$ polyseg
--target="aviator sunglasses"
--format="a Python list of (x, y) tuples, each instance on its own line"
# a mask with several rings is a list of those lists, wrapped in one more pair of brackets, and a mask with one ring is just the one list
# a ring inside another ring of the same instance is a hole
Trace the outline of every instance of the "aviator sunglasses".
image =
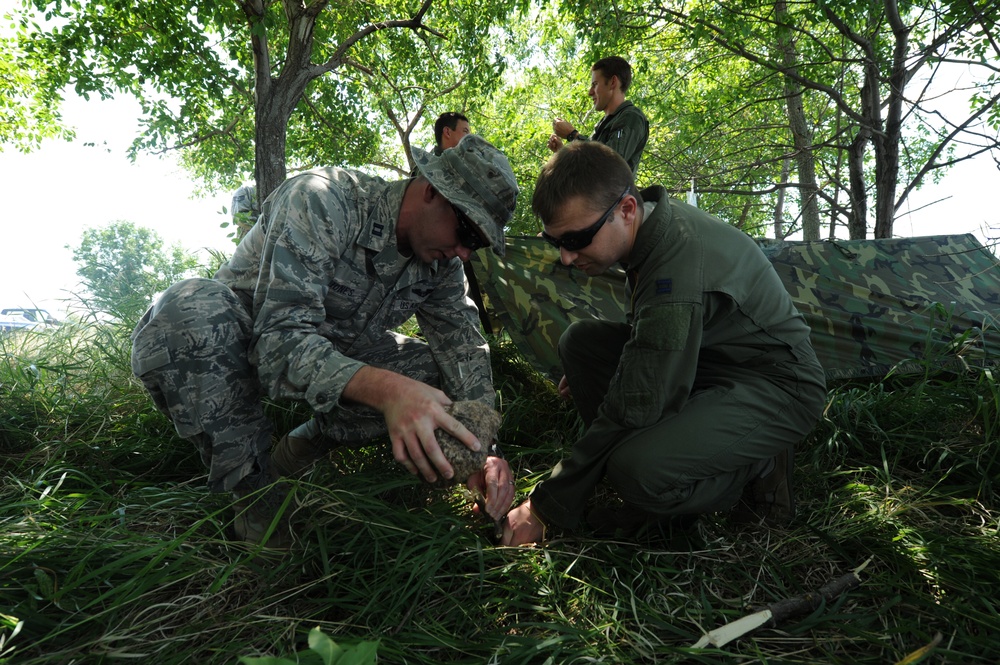
[(472, 251), (476, 251), (489, 245), (487, 241), (483, 239), (470, 219), (455, 205), (451, 204), (455, 214), (457, 222), (457, 237), (461, 245)]
[(563, 248), (569, 251), (578, 251), (590, 245), (595, 235), (610, 217), (615, 208), (620, 204), (629, 191), (628, 187), (597, 221), (592, 225), (585, 229), (567, 232), (558, 238), (553, 237), (543, 231), (541, 237), (557, 249)]

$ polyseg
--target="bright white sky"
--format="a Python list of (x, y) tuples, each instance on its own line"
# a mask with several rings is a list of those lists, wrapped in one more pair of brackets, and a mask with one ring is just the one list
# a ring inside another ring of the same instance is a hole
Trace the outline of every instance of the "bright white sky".
[[(168, 245), (177, 243), (194, 252), (206, 247), (231, 252), (233, 245), (219, 225), (229, 218), (220, 212), (231, 205), (231, 192), (221, 193), (212, 198), (192, 199), (193, 186), (172, 158), (141, 157), (137, 164), (130, 163), (124, 153), (137, 132), (138, 105), (131, 100), (101, 101), (72, 98), (66, 101), (63, 118), (77, 130), (76, 142), (48, 141), (37, 151), (26, 156), (8, 148), (0, 154), (0, 187), (3, 193), (3, 251), (0, 260), (0, 307), (29, 306), (32, 302), (61, 317), (65, 312), (65, 300), (74, 292), (78, 280), (71, 252), (65, 246), (78, 244), (83, 228), (102, 226), (119, 219), (156, 230)], [(983, 243), (1000, 235), (1000, 174), (989, 158), (957, 165), (940, 185), (930, 186), (910, 197), (910, 210), (941, 199), (939, 203), (910, 215), (901, 215), (894, 224), (897, 236), (975, 233)], [(98, 147), (83, 146), (90, 141)]]
[(220, 212), (231, 205), (231, 191), (210, 198), (192, 199), (193, 184), (171, 157), (141, 156), (135, 165), (126, 158), (127, 148), (138, 132), (139, 105), (130, 99), (105, 102), (72, 97), (64, 106), (64, 120), (78, 131), (75, 142), (48, 140), (38, 151), (25, 155), (6, 147), (0, 154), (0, 186), (4, 192), (3, 251), (0, 260), (0, 307), (30, 306), (31, 301), (55, 314), (64, 312), (63, 300), (75, 291), (77, 266), (67, 245), (78, 245), (84, 228), (100, 228), (119, 219), (156, 230), (168, 246), (177, 243), (194, 252), (206, 246), (231, 253), (233, 246), (221, 224), (229, 218)]

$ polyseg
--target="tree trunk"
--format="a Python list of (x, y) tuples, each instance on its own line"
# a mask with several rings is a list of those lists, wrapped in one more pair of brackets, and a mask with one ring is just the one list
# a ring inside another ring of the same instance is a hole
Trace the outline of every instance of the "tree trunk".
[(803, 234), (804, 240), (820, 240), (820, 220), (817, 195), (819, 188), (817, 184), (811, 132), (804, 111), (802, 89), (790, 74), (797, 75), (797, 57), (785, 0), (777, 0), (775, 4), (777, 45), (782, 57), (784, 91), (790, 130), (792, 134), (794, 147), (794, 156), (798, 171), (800, 198), (802, 213)]
[(786, 158), (782, 160), (780, 184), (777, 194), (777, 199), (774, 212), (774, 236), (776, 240), (782, 240), (784, 237), (784, 209), (785, 187), (788, 181), (791, 168), (791, 163), (790, 159)]
[(884, 133), (875, 137), (876, 155), (876, 214), (874, 238), (891, 238), (893, 233), (896, 192), (899, 174), (899, 149), (902, 131), (903, 95), (908, 76), (906, 59), (910, 29), (904, 24), (899, 14), (896, 0), (885, 0), (884, 5), (886, 16), (891, 27), (894, 40), (892, 67), (890, 76), (887, 109)]
[[(883, 134), (881, 116), (879, 86), (879, 70), (875, 50), (871, 43), (867, 41), (864, 45), (866, 60), (863, 65), (864, 73), (862, 88), (860, 92), (861, 104), (861, 118), (857, 133), (849, 148), (848, 165), (849, 173), (851, 212), (848, 225), (850, 239), (865, 239), (867, 235), (868, 194), (864, 174), (864, 158), (866, 149), (873, 138)], [(876, 179), (880, 168), (880, 151), (876, 146)]]
[(263, 4), (254, 8), (262, 13), (250, 22), (258, 21), (257, 27), (251, 31), (255, 79), (255, 173), (258, 201), (262, 203), (287, 177), (286, 158), (287, 128), (290, 117), (310, 81), (320, 75), (323, 70), (310, 66), (317, 16), (328, 3), (323, 1), (307, 6), (287, 0), (284, 4), (288, 27), (288, 48), (278, 77), (271, 76), (272, 64), (266, 30), (263, 26)]
[(369, 23), (341, 42), (324, 63), (315, 65), (311, 62), (317, 19), (328, 5), (330, 0), (313, 0), (307, 4), (299, 0), (281, 0), (288, 24), (288, 42), (287, 51), (278, 76), (272, 76), (273, 64), (268, 39), (268, 28), (264, 19), (270, 2), (265, 0), (244, 0), (241, 4), (250, 28), (254, 72), (255, 114), (255, 173), (258, 201), (262, 202), (287, 178), (285, 152), (289, 119), (310, 82), (342, 66), (352, 45), (372, 34), (381, 30), (402, 28), (424, 32), (443, 38), (442, 34), (424, 25), (422, 21), (434, 0), (423, 0), (421, 6), (410, 18)]
[(291, 112), (286, 112), (282, 103), (271, 96), (268, 100), (258, 97), (257, 104), (255, 134), (255, 178), (257, 186), (258, 200), (261, 204), (287, 177), (285, 156), (288, 122)]
[(870, 132), (866, 127), (861, 127), (849, 147), (847, 160), (850, 186), (848, 191), (850, 203), (850, 215), (848, 221), (848, 228), (849, 238), (853, 240), (865, 239), (867, 235), (867, 195), (864, 177), (864, 155), (869, 140)]

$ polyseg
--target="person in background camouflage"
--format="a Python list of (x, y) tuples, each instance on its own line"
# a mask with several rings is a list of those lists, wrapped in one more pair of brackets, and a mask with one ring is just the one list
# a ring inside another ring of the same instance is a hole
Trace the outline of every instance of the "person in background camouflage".
[(564, 118), (556, 118), (553, 122), (553, 132), (547, 144), (551, 151), (556, 152), (567, 142), (593, 140), (609, 146), (625, 159), (635, 177), (649, 134), (649, 122), (641, 111), (624, 97), (632, 81), (631, 65), (623, 58), (611, 55), (596, 62), (591, 69), (592, 79), (588, 94), (593, 100), (594, 109), (603, 112), (604, 116), (595, 127), (593, 135), (589, 137), (581, 134)]
[[(171, 419), (178, 433), (196, 444), (209, 471), (209, 490), (264, 498), (239, 512), (233, 526), (241, 539), (284, 548), (291, 537), (286, 522), (273, 519), (286, 494), (276, 477), (298, 475), (331, 445), (361, 444), (388, 432), (395, 459), (430, 482), (453, 474), (432, 433), (439, 427), (474, 449), (484, 445), (444, 409), (454, 400), (477, 400), (495, 406), (488, 347), (478, 329), (476, 309), (467, 297), (461, 262), (483, 246), (503, 256), (503, 227), (513, 214), (518, 188), (506, 157), (482, 138), (470, 134), (457, 148), (435, 156), (414, 148), (418, 177), (394, 182), (339, 168), (317, 169), (289, 178), (263, 202), (260, 218), (213, 279), (189, 279), (171, 286), (140, 320), (133, 334), (132, 367), (159, 409)], [(486, 495), (486, 509), (495, 520), (503, 516), (514, 497), (510, 466), (494, 454), (468, 484)], [(272, 426), (262, 411), (261, 395), (307, 401), (316, 416), (271, 448)], [(426, 342), (391, 332), (415, 314)]]
[(231, 214), (234, 218), (238, 215), (245, 215), (250, 226), (255, 223), (260, 213), (260, 209), (257, 198), (256, 184), (249, 184), (239, 187), (233, 194), (231, 208)]
[(260, 208), (255, 183), (240, 186), (233, 194), (231, 208), (232, 223), (236, 231), (237, 237), (241, 237), (246, 234), (256, 221), (260, 213)]
[(811, 346), (808, 328), (769, 261), (747, 235), (704, 212), (669, 197), (662, 187), (637, 190), (628, 164), (607, 145), (580, 142), (564, 147), (544, 166), (536, 184), (532, 207), (544, 223), (544, 238), (559, 249), (562, 262), (594, 276), (621, 262), (628, 275), (628, 322), (578, 320), (559, 339), (559, 353), (565, 375), (558, 386), (562, 395), (572, 398), (588, 430), (546, 479), (536, 485), (529, 498), (506, 516), (503, 544), (516, 545), (544, 540), (547, 526), (576, 528), (598, 483), (605, 478), (625, 502), (621, 510), (593, 509), (587, 520), (599, 531), (629, 530), (652, 520), (683, 518), (734, 507), (734, 519), (776, 521), (791, 518), (794, 508), (791, 486), (792, 447), (807, 435), (819, 417), (826, 398), (824, 374)]

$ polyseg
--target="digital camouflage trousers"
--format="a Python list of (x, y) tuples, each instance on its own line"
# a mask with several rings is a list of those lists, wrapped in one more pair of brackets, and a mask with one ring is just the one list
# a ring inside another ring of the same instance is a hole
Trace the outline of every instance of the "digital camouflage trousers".
[[(249, 362), (247, 351), (253, 328), (252, 318), (235, 294), (219, 281), (197, 278), (181, 281), (167, 289), (139, 321), (132, 334), (132, 371), (147, 389), (156, 407), (170, 419), (179, 435), (195, 444), (209, 472), (208, 487), (213, 492), (231, 491), (244, 477), (268, 472), (273, 426), (264, 413), (262, 389), (254, 366)], [(294, 430), (293, 434), (325, 445), (358, 444), (387, 434), (382, 414), (365, 406), (341, 404), (328, 413), (316, 413), (314, 418)], [(370, 365), (389, 369), (436, 387), (440, 384), (439, 370), (425, 342), (387, 331), (378, 344), (352, 351), (352, 357)]]

